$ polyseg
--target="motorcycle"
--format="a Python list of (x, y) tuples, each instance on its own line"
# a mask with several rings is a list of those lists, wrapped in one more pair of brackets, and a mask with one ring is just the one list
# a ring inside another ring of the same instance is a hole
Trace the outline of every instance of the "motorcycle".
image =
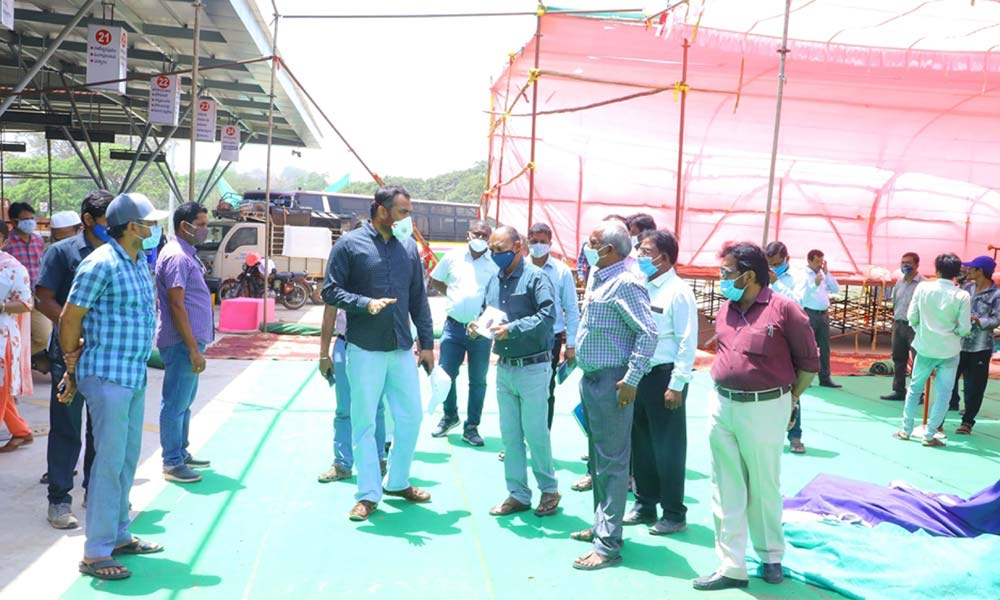
[(245, 261), (240, 274), (234, 279), (228, 279), (221, 284), (219, 294), (221, 300), (242, 297), (263, 298), (266, 290), (272, 292), (274, 297), (290, 310), (295, 310), (304, 306), (312, 294), (312, 288), (306, 278), (306, 272), (278, 272), (271, 263), (270, 275), (265, 279), (266, 268), (257, 255), (250, 253)]

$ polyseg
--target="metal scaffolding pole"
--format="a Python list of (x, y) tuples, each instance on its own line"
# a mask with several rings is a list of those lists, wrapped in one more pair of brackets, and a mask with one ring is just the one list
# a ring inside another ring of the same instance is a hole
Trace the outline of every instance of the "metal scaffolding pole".
[[(191, 92), (192, 105), (198, 101), (197, 91), (198, 87), (200, 30), (200, 12), (202, 5), (201, 0), (193, 0), (192, 5), (195, 11), (194, 18)], [(190, 154), (188, 196), (189, 200), (193, 200), (195, 196), (196, 154), (196, 122), (197, 112), (193, 111), (191, 115), (189, 142), (189, 156)]]
[[(145, 142), (149, 135), (153, 125), (147, 122), (146, 126), (142, 132), (139, 143), (132, 159), (129, 167), (122, 181), (122, 183), (118, 191), (119, 194), (123, 193), (126, 186), (138, 162), (140, 154), (143, 148), (145, 148)], [(126, 110), (126, 115), (129, 116), (130, 124), (134, 129), (134, 125), (130, 114)]]
[[(93, 161), (103, 189), (107, 189), (107, 179), (104, 174), (100, 164), (99, 153), (94, 149), (89, 132), (76, 103), (75, 95), (72, 91), (67, 93), (71, 106), (72, 110), (75, 115), (82, 133), (90, 155)], [(61, 74), (61, 78), (64, 86), (68, 86), (65, 76)]]
[[(126, 185), (125, 192), (130, 192), (134, 189), (135, 185), (152, 163), (155, 162), (155, 157), (160, 153), (167, 142), (171, 140), (178, 127), (173, 127), (159, 143), (149, 158), (140, 170), (130, 182)], [(192, 110), (194, 104), (197, 100), (193, 99), (192, 103), (189, 104), (184, 113), (180, 118), (178, 122), (182, 122)]]
[(683, 42), (683, 52), (682, 75), (680, 86), (680, 106), (677, 168), (674, 234), (679, 243), (680, 239), (682, 220), (682, 188), (684, 149), (684, 134), (687, 88), (688, 51), (690, 47), (689, 41), (685, 38)]
[[(198, 199), (198, 204), (203, 204), (211, 190), (211, 189), (215, 187), (225, 174), (228, 169), (233, 163), (229, 161), (214, 178), (207, 181)], [(242, 141), (240, 146), (240, 150), (254, 137), (255, 133), (248, 133), (247, 138)]]
[(780, 122), (782, 102), (785, 79), (785, 69), (786, 57), (789, 50), (787, 46), (791, 0), (786, 0), (785, 7), (782, 43), (781, 47), (778, 51), (780, 55), (780, 60), (774, 129), (771, 156), (765, 216), (762, 239), (762, 246), (767, 246), (769, 235), (769, 231), (776, 166), (776, 162), (780, 130)]
[(544, 9), (538, 9), (535, 37), (534, 66), (531, 75), (534, 79), (532, 89), (532, 103), (530, 148), (529, 169), (528, 173), (529, 181), (528, 210), (528, 222), (525, 226), (525, 230), (532, 225), (533, 221), (534, 186), (536, 166), (535, 166), (537, 106), (538, 98), (538, 83), (540, 55), (541, 22)]
[(64, 27), (57, 37), (15, 86), (0, 106), (0, 115), (4, 114), (41, 69), (58, 49), (61, 44), (70, 34), (97, 0), (85, 0), (78, 10)]
[[(272, 0), (273, 14), (274, 19), (272, 43), (272, 58), (270, 75), (268, 123), (266, 162), (265, 202), (265, 232), (264, 261), (265, 271), (268, 267), (268, 259), (271, 253), (272, 232), (271, 211), (271, 173), (275, 94), (274, 93), (276, 74), (279, 59), (277, 43), (280, 17), (276, 5)], [(268, 318), (267, 305), (269, 292), (267, 283), (270, 272), (265, 272), (265, 291), (263, 301), (262, 331), (266, 334), (268, 330)]]

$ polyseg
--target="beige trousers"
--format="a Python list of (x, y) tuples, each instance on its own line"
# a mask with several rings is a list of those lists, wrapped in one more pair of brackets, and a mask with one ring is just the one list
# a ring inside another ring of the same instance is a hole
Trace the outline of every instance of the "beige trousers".
[(52, 322), (35, 307), (31, 312), (30, 324), (31, 352), (32, 356), (47, 349), (52, 331)]
[(780, 562), (785, 548), (781, 521), (783, 505), (780, 489), (780, 465), (786, 430), (791, 411), (791, 397), (789, 393), (777, 399), (759, 402), (734, 402), (713, 391), (710, 401), (708, 422), (710, 447), (712, 454), (712, 505), (716, 538), (716, 551), (721, 563), (718, 573), (734, 579), (747, 580), (746, 553), (748, 533), (757, 554), (764, 563)]

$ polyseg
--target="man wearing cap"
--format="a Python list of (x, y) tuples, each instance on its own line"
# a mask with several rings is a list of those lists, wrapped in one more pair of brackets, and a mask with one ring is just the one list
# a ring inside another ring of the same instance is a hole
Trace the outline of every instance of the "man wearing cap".
[(916, 352), (911, 378), (903, 410), (902, 428), (893, 435), (899, 440), (908, 440), (913, 432), (919, 399), (932, 372), (937, 371), (934, 401), (929, 397), (925, 401), (931, 402), (926, 428), (923, 437), (923, 446), (940, 447), (946, 445), (935, 436), (947, 413), (962, 348), (962, 338), (971, 333), (971, 302), (969, 292), (958, 287), (953, 281), (960, 275), (962, 262), (955, 254), (940, 254), (935, 260), (937, 279), (919, 284), (913, 294), (908, 311), (908, 321), (915, 331), (913, 347)]
[(111, 555), (148, 553), (162, 551), (162, 546), (133, 537), (129, 531), (129, 497), (140, 453), (146, 384), (146, 363), (151, 352), (156, 323), (154, 286), (142, 250), (158, 241), (161, 228), (157, 223), (169, 214), (156, 209), (144, 194), (120, 194), (109, 205), (106, 214), (110, 241), (95, 250), (79, 264), (59, 325), (61, 346), (66, 360), (66, 390), (59, 401), (72, 400), (76, 387), (85, 396), (93, 421), (93, 431), (97, 451), (89, 482), (84, 558), (79, 565), (80, 572), (102, 579), (122, 579), (132, 574)]
[(193, 469), (209, 468), (211, 461), (195, 459), (187, 450), (191, 413), (190, 408), (196, 396), (200, 374), (205, 370), (206, 362), (202, 352), (214, 339), (214, 324), (212, 300), (205, 278), (205, 267), (198, 258), (195, 246), (204, 242), (208, 234), (208, 217), (206, 207), (194, 202), (180, 204), (173, 214), (175, 236), (159, 253), (154, 275), (159, 308), (156, 330), (156, 342), (165, 366), (159, 423), (163, 462), (163, 475), (166, 480), (181, 483), (194, 483), (202, 479)]
[[(76, 271), (81, 262), (109, 239), (107, 232), (106, 210), (113, 198), (112, 194), (104, 190), (96, 190), (85, 197), (81, 205), (81, 212), (84, 223), (84, 230), (75, 236), (51, 245), (45, 252), (35, 292), (38, 300), (36, 306), (54, 325), (49, 350), (52, 380), (49, 406), (50, 430), (47, 440), (48, 523), (56, 529), (70, 529), (78, 526), (78, 521), (71, 509), (74, 474), (81, 448), (81, 437), (86, 399), (78, 393), (66, 403), (60, 402), (58, 389), (67, 369), (59, 342), (59, 319), (67, 301)], [(94, 456), (93, 422), (88, 412), (86, 428), (86, 447), (83, 466), (83, 489), (87, 489)]]
[(50, 221), (50, 226), (51, 242), (57, 242), (72, 237), (80, 232), (82, 224), (79, 214), (74, 211), (62, 211), (53, 215)]
[(448, 298), (449, 308), (440, 343), (440, 366), (452, 379), (450, 391), (443, 404), (444, 415), (432, 433), (432, 437), (443, 437), (460, 422), (458, 415), (456, 379), (461, 365), (466, 356), (469, 382), (467, 414), (461, 439), (466, 443), (479, 448), (485, 444), (478, 431), (487, 388), (487, 375), (489, 367), (490, 344), (487, 338), (469, 339), (466, 328), (478, 315), (481, 309), (487, 282), (496, 277), (498, 272), (488, 250), (488, 241), (492, 232), (489, 224), (484, 221), (475, 221), (469, 226), (467, 246), (459, 247), (446, 254), (431, 273), (428, 281), (431, 287)]
[(955, 433), (961, 435), (970, 435), (981, 406), (988, 381), (991, 357), (994, 351), (994, 330), (1000, 323), (1000, 290), (992, 280), (996, 265), (995, 260), (987, 256), (981, 256), (962, 264), (966, 271), (963, 288), (971, 297), (971, 317), (972, 333), (963, 339), (956, 378), (951, 397), (951, 409), (959, 410), (958, 377), (964, 378), (965, 411), (962, 416), (962, 423)]
[[(482, 307), (490, 306), (503, 312), (507, 318), (493, 327), (484, 339), (494, 338), (493, 351), (498, 357), (496, 384), (501, 433), (505, 449), (504, 469), (509, 497), (489, 511), (492, 516), (504, 516), (530, 509), (532, 493), (527, 480), (527, 448), (530, 452), (532, 470), (541, 493), (535, 516), (547, 516), (556, 513), (560, 501), (547, 422), (548, 407), (547, 400), (551, 369), (552, 330), (555, 318), (553, 287), (542, 270), (524, 260), (522, 237), (513, 227), (504, 226), (498, 228), (489, 241), (493, 261), (499, 269), (499, 275), (488, 282)], [(468, 327), (470, 336), (480, 338), (479, 323), (473, 320)]]

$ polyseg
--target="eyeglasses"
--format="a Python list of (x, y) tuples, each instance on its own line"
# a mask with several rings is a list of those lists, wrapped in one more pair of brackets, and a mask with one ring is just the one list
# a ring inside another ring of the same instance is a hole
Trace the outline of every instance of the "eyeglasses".
[(738, 270), (729, 269), (725, 267), (720, 267), (720, 279), (729, 279), (734, 275), (738, 274)]

